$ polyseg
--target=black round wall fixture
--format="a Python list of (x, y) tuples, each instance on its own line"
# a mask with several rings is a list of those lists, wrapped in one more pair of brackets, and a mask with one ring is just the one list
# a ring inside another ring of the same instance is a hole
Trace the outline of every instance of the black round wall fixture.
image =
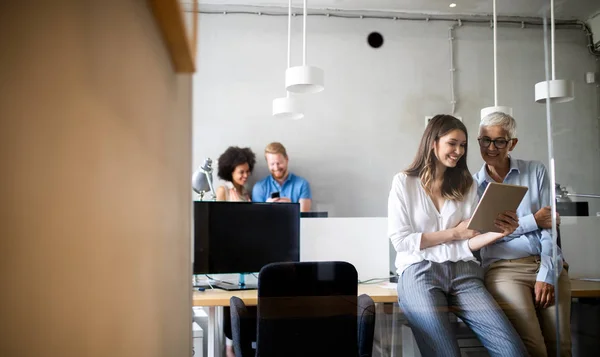
[(382, 35), (378, 32), (373, 32), (368, 35), (367, 39), (368, 43), (371, 47), (376, 49), (381, 47), (384, 43), (384, 39)]

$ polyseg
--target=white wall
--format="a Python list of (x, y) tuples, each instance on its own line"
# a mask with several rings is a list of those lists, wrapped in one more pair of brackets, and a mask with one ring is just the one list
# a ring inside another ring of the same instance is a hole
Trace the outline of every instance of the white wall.
[(0, 279), (2, 286), (0, 297), (0, 356), (11, 357), (107, 357), (144, 357), (191, 356), (191, 276), (190, 251), (191, 77), (174, 75), (168, 53), (146, 1), (43, 0), (39, 1), (0, 1), (0, 161), (2, 165), (0, 179)]
[[(286, 18), (250, 15), (201, 15), (199, 34), (199, 70), (194, 79), (194, 167), (199, 166), (205, 156), (217, 157), (230, 145), (250, 146), (257, 153), (259, 165), (254, 173), (256, 179), (268, 174), (261, 153), (269, 141), (281, 141), (289, 149), (291, 170), (307, 178), (311, 182), (316, 210), (328, 210), (332, 216), (386, 216), (387, 196), (392, 176), (407, 166), (413, 158), (423, 129), (425, 115), (450, 112), (450, 92), (448, 23), (308, 17), (308, 62), (324, 68), (326, 75), (325, 92), (307, 97), (306, 117), (300, 121), (281, 121), (271, 117), (271, 103), (274, 98), (284, 96), (284, 75), (286, 60)], [(584, 72), (596, 70), (596, 60), (587, 53), (584, 33), (575, 29), (557, 31), (557, 77), (576, 80), (576, 97), (575, 101), (554, 106), (555, 146), (558, 182), (569, 185), (572, 192), (600, 192), (600, 138), (596, 109), (597, 93), (595, 87), (584, 83)], [(512, 106), (519, 125), (520, 141), (514, 156), (548, 162), (545, 107), (534, 102), (534, 84), (545, 79), (542, 29), (502, 28), (499, 28), (499, 104)], [(466, 25), (456, 30), (455, 52), (457, 111), (469, 129), (471, 149), (468, 162), (473, 173), (482, 163), (475, 140), (481, 107), (493, 105), (493, 85), (492, 32), (489, 26)], [(301, 20), (294, 18), (293, 52), (294, 64), (300, 64)], [(380, 31), (385, 37), (385, 45), (376, 51), (367, 45), (366, 36), (372, 31)], [(591, 212), (600, 211), (600, 202), (592, 203)]]
[(562, 219), (560, 229), (563, 256), (569, 264), (569, 276), (572, 278), (596, 278), (600, 276), (600, 265), (598, 261), (598, 254), (600, 251), (600, 241), (597, 234), (600, 230), (600, 217), (566, 217)]
[(591, 31), (592, 31), (595, 44), (596, 44), (600, 43), (600, 8), (596, 13), (591, 16), (587, 21), (588, 26), (589, 26)]

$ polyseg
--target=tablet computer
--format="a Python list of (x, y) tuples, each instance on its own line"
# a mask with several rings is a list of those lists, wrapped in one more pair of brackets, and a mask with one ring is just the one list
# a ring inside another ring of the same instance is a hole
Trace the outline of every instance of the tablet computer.
[(529, 189), (525, 186), (521, 186), (497, 183), (489, 183), (478, 204), (473, 215), (469, 221), (468, 228), (482, 233), (493, 232), (502, 232), (494, 223), (498, 215), (506, 211), (516, 211), (520, 203)]

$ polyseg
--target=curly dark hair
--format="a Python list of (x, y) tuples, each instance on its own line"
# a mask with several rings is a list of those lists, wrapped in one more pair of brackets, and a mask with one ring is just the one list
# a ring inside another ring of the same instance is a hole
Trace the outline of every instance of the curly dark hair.
[(233, 181), (232, 174), (237, 166), (247, 163), (250, 171), (252, 173), (254, 166), (256, 162), (255, 155), (250, 148), (245, 148), (235, 147), (231, 146), (218, 158), (218, 176), (222, 179), (229, 182)]

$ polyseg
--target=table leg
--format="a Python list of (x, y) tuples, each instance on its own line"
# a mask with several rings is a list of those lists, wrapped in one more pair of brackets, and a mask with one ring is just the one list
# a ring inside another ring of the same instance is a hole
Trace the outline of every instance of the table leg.
[(397, 303), (393, 303), (392, 318), (391, 339), (390, 357), (396, 357), (397, 353), (396, 352), (396, 347), (398, 343), (397, 339), (397, 332), (398, 332), (397, 328), (399, 316), (399, 308)]
[(223, 319), (224, 311), (223, 306), (216, 307), (215, 336), (215, 343), (216, 345), (214, 357), (221, 357), (224, 353), (224, 347), (225, 345), (224, 340)]
[(381, 357), (389, 357), (388, 350), (389, 345), (390, 347), (389, 341), (388, 330), (386, 322), (386, 315), (384, 309), (384, 303), (375, 303), (376, 311), (376, 322), (377, 328), (375, 329), (379, 331), (379, 342), (381, 350)]
[(208, 356), (215, 356), (216, 334), (217, 334), (216, 327), (216, 306), (211, 306), (207, 308), (209, 309), (208, 318), (208, 345), (207, 352)]
[(208, 341), (207, 352), (208, 356), (215, 357), (220, 357), (223, 355), (224, 345), (224, 339), (222, 319), (223, 317), (223, 306), (209, 306), (208, 309)]

